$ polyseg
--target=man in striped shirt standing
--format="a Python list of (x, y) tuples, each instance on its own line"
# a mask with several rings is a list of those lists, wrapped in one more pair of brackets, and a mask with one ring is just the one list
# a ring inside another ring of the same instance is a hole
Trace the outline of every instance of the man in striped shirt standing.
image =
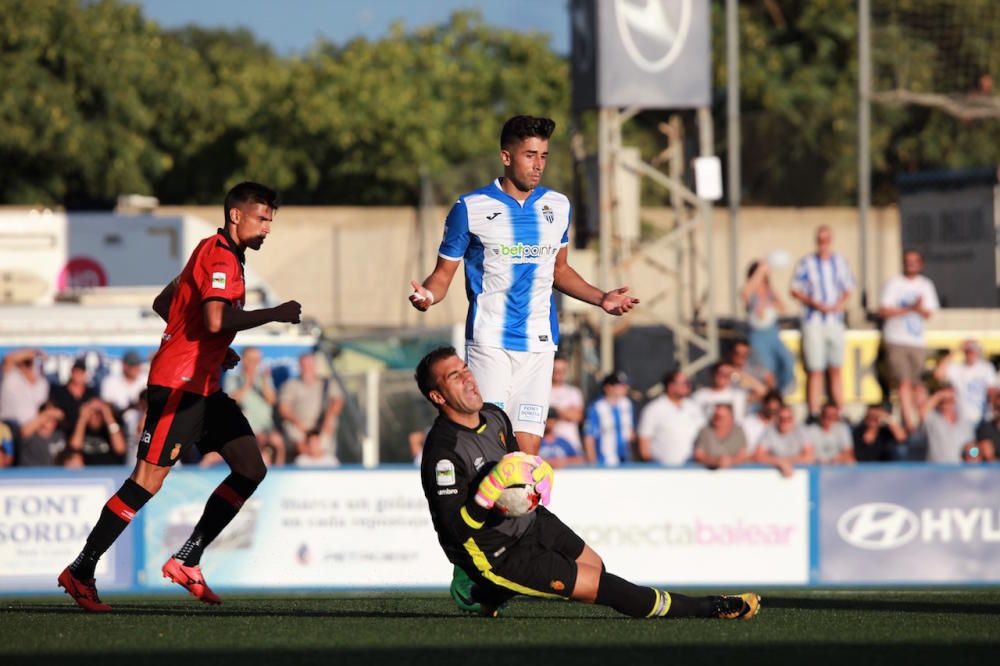
[(845, 322), (844, 314), (847, 302), (856, 285), (847, 261), (832, 249), (832, 232), (829, 226), (823, 225), (816, 230), (816, 251), (801, 258), (796, 267), (792, 278), (791, 295), (804, 306), (801, 325), (803, 356), (808, 377), (807, 386), (807, 401), (810, 415), (815, 417), (824, 401), (824, 381), (829, 379), (829, 399), (839, 407), (843, 405), (841, 370), (844, 354)]

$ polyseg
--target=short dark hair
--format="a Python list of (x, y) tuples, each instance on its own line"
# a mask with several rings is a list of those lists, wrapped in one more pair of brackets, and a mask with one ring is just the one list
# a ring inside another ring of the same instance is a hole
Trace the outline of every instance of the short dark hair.
[(456, 348), (450, 346), (442, 346), (433, 350), (423, 357), (417, 366), (414, 377), (421, 393), (427, 400), (432, 402), (429, 395), (431, 391), (438, 389), (438, 386), (432, 375), (432, 368), (439, 361), (452, 356), (457, 356)]
[(674, 367), (666, 371), (662, 379), (662, 383), (665, 389), (670, 384), (674, 382), (678, 375), (682, 375), (684, 374), (679, 367)]
[(771, 401), (776, 400), (780, 403), (781, 406), (784, 406), (784, 399), (782, 393), (778, 390), (772, 388), (763, 395), (761, 399), (761, 403), (764, 404)]
[(276, 191), (264, 185), (249, 181), (244, 181), (231, 188), (226, 195), (224, 202), (225, 221), (228, 222), (230, 218), (230, 211), (247, 203), (256, 203), (265, 204), (275, 211), (279, 205), (279, 196)]
[(520, 141), (526, 138), (535, 137), (548, 140), (555, 129), (555, 122), (548, 118), (523, 115), (518, 115), (507, 120), (503, 126), (500, 136), (500, 149), (508, 149), (515, 141)]

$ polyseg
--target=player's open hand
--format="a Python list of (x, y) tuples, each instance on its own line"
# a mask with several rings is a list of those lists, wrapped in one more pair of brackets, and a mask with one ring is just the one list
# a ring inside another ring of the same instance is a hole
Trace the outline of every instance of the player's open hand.
[(224, 359), (222, 363), (222, 368), (226, 370), (230, 370), (236, 367), (240, 360), (240, 356), (231, 348), (228, 348)]
[(600, 304), (601, 308), (609, 314), (617, 316), (623, 315), (631, 310), (640, 302), (638, 298), (628, 296), (629, 286), (624, 286), (605, 293)]
[(434, 302), (434, 294), (414, 280), (410, 280), (413, 291), (409, 296), (409, 300), (413, 307), (422, 312), (426, 311)]
[(274, 308), (275, 317), (275, 321), (279, 322), (297, 324), (301, 322), (301, 314), (302, 306), (296, 301), (288, 301), (279, 305)]

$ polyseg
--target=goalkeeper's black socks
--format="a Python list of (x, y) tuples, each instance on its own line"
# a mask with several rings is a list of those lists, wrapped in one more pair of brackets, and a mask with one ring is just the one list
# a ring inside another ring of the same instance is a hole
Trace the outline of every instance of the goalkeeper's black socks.
[(596, 600), (597, 604), (608, 606), (624, 614), (634, 618), (661, 617), (713, 617), (712, 601), (711, 597), (691, 597), (647, 587), (640, 586), (602, 570)]
[(215, 490), (207, 502), (202, 516), (188, 540), (174, 556), (177, 560), (182, 560), (185, 566), (198, 566), (204, 550), (234, 518), (244, 503), (252, 494), (260, 482), (232, 472)]
[(113, 544), (129, 524), (136, 514), (153, 495), (129, 477), (117, 492), (106, 503), (96, 524), (89, 535), (82, 551), (68, 568), (78, 580), (89, 580), (94, 578), (96, 565), (100, 558)]

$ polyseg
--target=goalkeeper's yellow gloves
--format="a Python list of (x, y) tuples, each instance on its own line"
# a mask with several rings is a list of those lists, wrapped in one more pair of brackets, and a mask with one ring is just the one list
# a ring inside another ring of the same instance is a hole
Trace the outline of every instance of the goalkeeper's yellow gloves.
[(550, 500), (553, 481), (553, 471), (550, 465), (538, 456), (532, 456), (522, 452), (514, 452), (506, 455), (498, 462), (480, 484), (475, 497), (476, 503), (487, 509), (492, 509), (503, 490), (511, 486), (524, 485), (533, 485), (536, 493), (540, 494), (540, 502), (546, 506)]

